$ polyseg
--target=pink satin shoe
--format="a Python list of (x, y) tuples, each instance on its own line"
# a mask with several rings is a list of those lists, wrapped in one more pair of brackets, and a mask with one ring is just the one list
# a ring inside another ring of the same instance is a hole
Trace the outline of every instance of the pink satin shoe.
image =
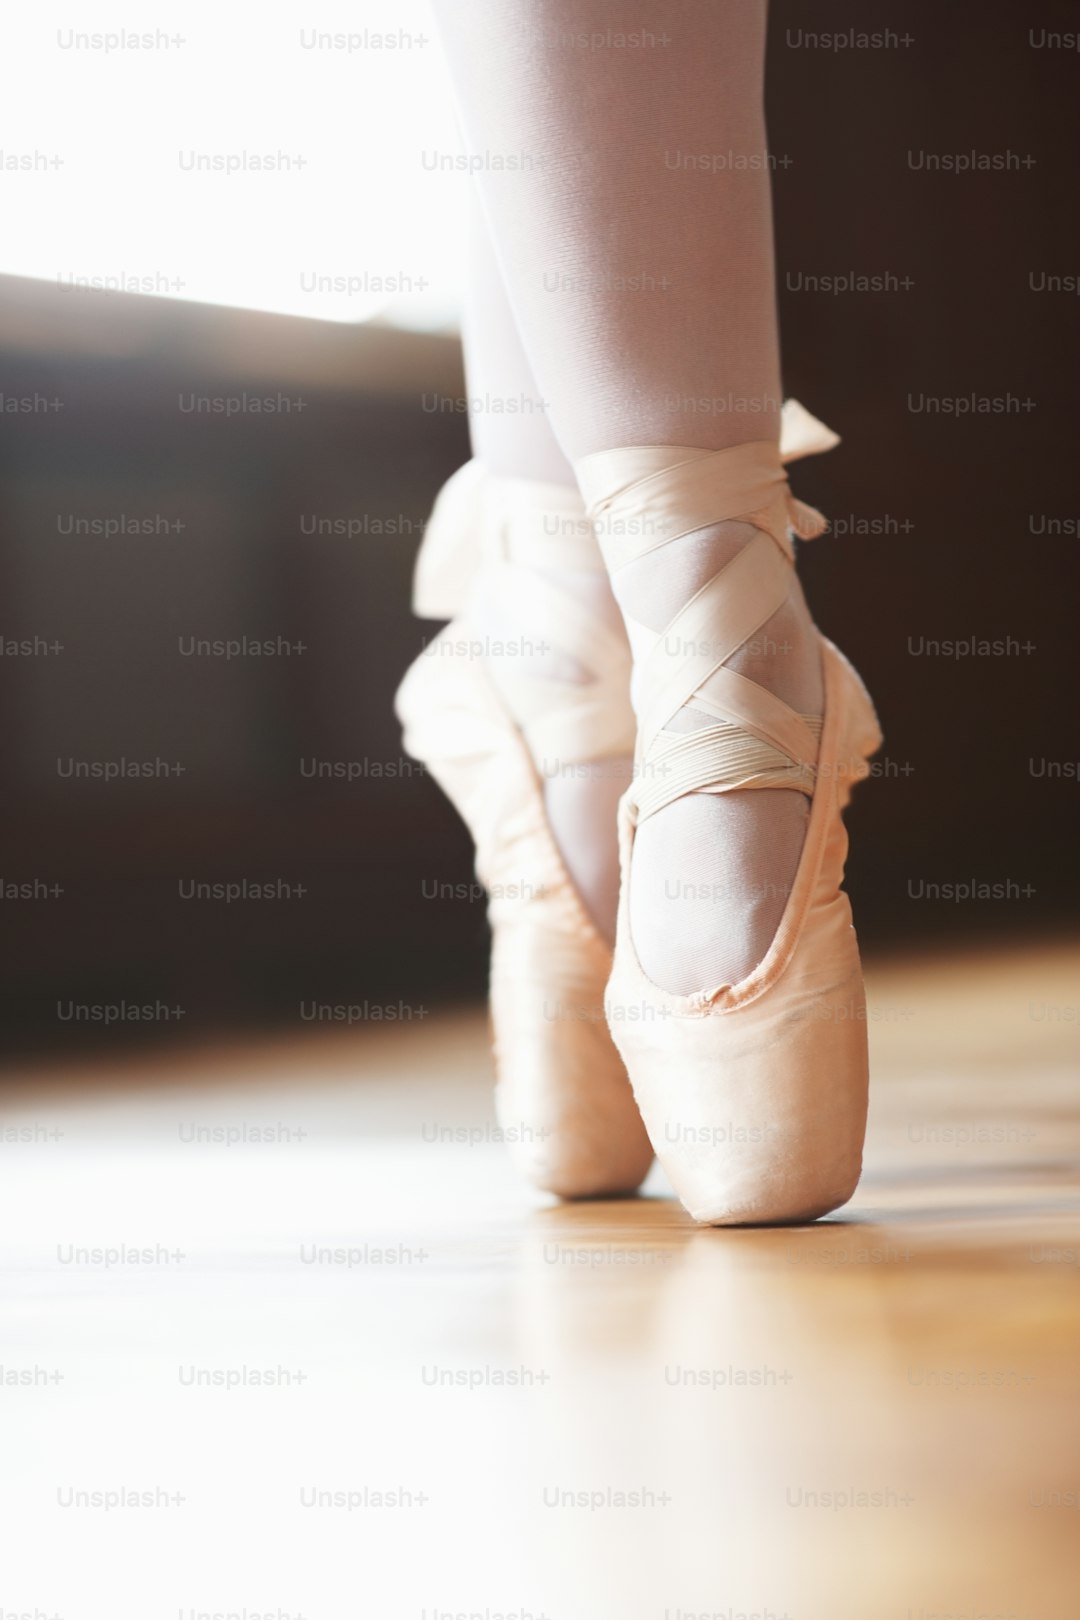
[[(823, 716), (801, 716), (759, 685), (724, 666), (787, 599), (794, 556), (788, 529), (807, 540), (823, 532), (824, 519), (789, 495), (783, 462), (833, 446), (837, 438), (793, 401), (784, 408), (781, 445), (764, 441), (717, 452), (672, 446), (622, 449), (586, 456), (575, 469), (610, 571), (681, 535), (728, 519), (751, 523), (760, 531), (658, 634), (642, 672), (635, 780), (620, 804), (621, 897), (614, 960), (606, 1000), (609, 1023), (657, 1154), (686, 1209), (703, 1224), (807, 1222), (847, 1202), (859, 1180), (867, 1107), (868, 1065), (863, 982), (849, 903), (841, 888), (847, 843), (841, 812), (882, 739), (874, 709), (861, 680), (832, 642), (820, 637), (825, 698)], [(737, 985), (722, 984), (691, 995), (670, 994), (645, 977), (631, 935), (627, 897), (636, 826), (686, 792), (720, 793), (757, 787), (794, 789), (811, 798), (808, 828), (797, 874), (777, 933), (762, 962)], [(667, 724), (685, 704), (711, 722), (695, 732), (667, 730)]]
[[(603, 565), (577, 492), (561, 486), (492, 477), (472, 461), (450, 480), (439, 496), (418, 558), (413, 605), (421, 617), (454, 619), (412, 664), (396, 696), (406, 750), (426, 765), (466, 822), (476, 845), (476, 873), (488, 892), (493, 937), (490, 994), (496, 1068), (496, 1111), (509, 1149), (521, 1173), (535, 1186), (568, 1199), (632, 1193), (644, 1178), (654, 1157), (622, 1063), (606, 1025), (602, 1001), (612, 953), (585, 910), (551, 835), (534, 757), (556, 757), (566, 764), (631, 752), (635, 725), (628, 701), (629, 652), (624, 639), (550, 581), (537, 577), (531, 568), (561, 560), (602, 573)], [(558, 645), (587, 678), (560, 683), (559, 702), (552, 706), (552, 683), (521, 674), (491, 679), (467, 600), (478, 581), (487, 590), (515, 592), (519, 610), (536, 610), (538, 626), (559, 625)]]

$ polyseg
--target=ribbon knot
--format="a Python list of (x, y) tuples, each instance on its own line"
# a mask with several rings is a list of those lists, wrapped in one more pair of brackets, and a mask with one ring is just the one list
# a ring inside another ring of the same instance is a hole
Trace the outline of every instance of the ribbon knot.
[[(832, 449), (840, 442), (840, 437), (794, 399), (788, 399), (781, 408), (780, 456), (784, 464)], [(820, 511), (794, 496), (789, 489), (785, 492), (789, 526), (797, 537), (805, 541), (817, 538), (828, 529), (828, 521)]]

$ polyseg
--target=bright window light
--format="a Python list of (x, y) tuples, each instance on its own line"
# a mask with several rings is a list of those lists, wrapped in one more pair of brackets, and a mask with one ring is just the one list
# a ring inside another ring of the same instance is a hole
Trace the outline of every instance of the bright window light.
[(197, 0), (148, 7), (125, 3), (89, 10), (81, 0), (40, 0), (35, 6), (8, 9), (0, 65), (0, 198), (4, 222), (0, 272), (56, 282), (74, 297), (95, 286), (348, 322), (382, 319), (428, 330), (454, 325), (460, 294), (471, 181), (446, 167), (461, 149), (431, 12), (420, 0), (316, 0), (316, 5), (234, 5)]

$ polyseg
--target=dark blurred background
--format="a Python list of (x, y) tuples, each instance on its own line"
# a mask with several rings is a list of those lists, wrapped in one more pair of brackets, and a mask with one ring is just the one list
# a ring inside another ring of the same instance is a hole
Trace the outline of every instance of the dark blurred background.
[[(409, 616), (410, 570), (435, 491), (469, 453), (465, 414), (426, 410), (423, 399), (464, 393), (455, 338), (123, 295), (73, 297), (45, 281), (0, 277), (2, 595), (4, 1040), (9, 1053), (117, 1038), (182, 1040), (225, 1028), (296, 1027), (300, 1002), (429, 1005), (483, 995), (488, 941), (482, 899), (429, 899), (432, 883), (469, 885), (470, 842), (436, 787), (402, 756), (392, 692), (432, 627)], [(1080, 501), (1074, 487), (1078, 244), (1074, 213), (1079, 54), (1032, 41), (1080, 26), (1075, 5), (887, 6), (872, 0), (814, 8), (773, 0), (769, 92), (786, 388), (844, 436), (842, 449), (799, 470), (796, 488), (834, 520), (834, 535), (802, 549), (801, 568), (815, 614), (868, 680), (885, 724), (886, 751), (853, 808), (849, 881), (868, 952), (918, 942), (1061, 933), (1075, 916), (1078, 738), (1074, 707)], [(68, 1004), (162, 1003), (185, 1015), (102, 1027), (62, 1016)], [(184, 656), (186, 640), (249, 637), (293, 648), (264, 657)], [(277, 899), (185, 900), (182, 884), (246, 882), (279, 886)], [(925, 883), (1015, 885), (983, 904), (916, 898)], [(889, 30), (897, 43), (844, 51), (806, 43), (807, 33)], [(278, 402), (271, 412), (193, 412), (188, 402), (249, 395)], [(820, 291), (809, 277), (888, 276), (884, 291)], [(962, 173), (932, 165), (942, 153), (1002, 159), (1006, 165)], [(929, 655), (926, 642), (1002, 642), (980, 656)], [(153, 774), (106, 780), (71, 773), (123, 762)], [(963, 414), (924, 408), (927, 400), (991, 402)], [(140, 532), (102, 533), (119, 518)]]

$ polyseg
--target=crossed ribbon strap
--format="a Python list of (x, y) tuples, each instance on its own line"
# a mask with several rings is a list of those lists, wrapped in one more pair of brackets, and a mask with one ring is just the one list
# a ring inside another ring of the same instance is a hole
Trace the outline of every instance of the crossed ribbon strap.
[[(758, 441), (715, 452), (680, 446), (636, 447), (595, 453), (580, 460), (574, 469), (610, 573), (685, 535), (729, 519), (750, 523), (759, 533), (695, 594), (659, 634), (635, 625), (635, 645), (646, 650), (638, 665), (639, 712), (635, 782), (628, 799), (638, 822), (690, 792), (722, 793), (750, 787), (784, 787), (813, 795), (821, 717), (800, 715), (760, 685), (726, 667), (730, 659), (782, 606), (790, 593), (793, 552), (789, 530), (805, 540), (817, 537), (827, 528), (822, 515), (790, 494), (784, 464), (834, 447), (839, 438), (794, 400), (783, 407), (780, 442)], [(667, 724), (684, 708), (707, 722), (696, 731), (671, 731)]]

